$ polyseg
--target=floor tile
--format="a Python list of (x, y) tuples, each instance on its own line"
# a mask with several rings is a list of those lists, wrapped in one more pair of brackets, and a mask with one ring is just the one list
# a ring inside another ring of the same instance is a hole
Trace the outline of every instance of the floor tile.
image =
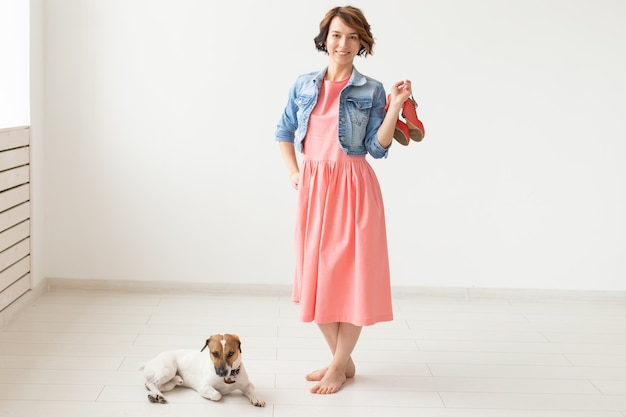
[(548, 394), (472, 393), (439, 392), (446, 407), (453, 408), (509, 409), (544, 410), (599, 411), (626, 410), (626, 395), (581, 395), (559, 394)]

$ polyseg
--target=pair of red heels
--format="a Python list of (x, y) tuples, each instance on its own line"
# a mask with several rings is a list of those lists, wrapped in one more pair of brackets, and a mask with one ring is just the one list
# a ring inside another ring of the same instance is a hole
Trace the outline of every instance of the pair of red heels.
[[(423, 124), (418, 118), (416, 111), (417, 105), (416, 101), (415, 101), (412, 96), (403, 103), (403, 107), (401, 113), (405, 121), (402, 120), (398, 117), (395, 128), (394, 135), (394, 139), (401, 144), (408, 147), (411, 139), (419, 143), (424, 138), (425, 132)], [(389, 106), (390, 96), (389, 94), (385, 110), (387, 110)]]

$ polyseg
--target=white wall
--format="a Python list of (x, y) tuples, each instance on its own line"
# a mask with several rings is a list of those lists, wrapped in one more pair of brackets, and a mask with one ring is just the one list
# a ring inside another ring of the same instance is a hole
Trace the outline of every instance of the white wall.
[(13, 127), (26, 126), (30, 124), (29, 110), (29, 2), (21, 0), (1, 0), (0, 5), (0, 129)]
[[(291, 284), (294, 198), (272, 133), (295, 75), (324, 67), (327, 58), (315, 51), (312, 40), (322, 16), (336, 1), (298, 2), (283, 0), (216, 2), (186, 0), (47, 0), (41, 4), (43, 16), (44, 86), (43, 116), (45, 165), (43, 269), (37, 279), (52, 277), (150, 281)], [(427, 133), (424, 143), (393, 147), (389, 159), (371, 162), (378, 171), (386, 203), (393, 281), (395, 286), (426, 286), (626, 290), (626, 228), (623, 214), (626, 210), (626, 117), (626, 59), (624, 51), (626, 3), (619, 0), (436, 1), (354, 0), (368, 15), (377, 43), (374, 56), (356, 61), (359, 70), (383, 81), (388, 89), (395, 80), (411, 78)]]

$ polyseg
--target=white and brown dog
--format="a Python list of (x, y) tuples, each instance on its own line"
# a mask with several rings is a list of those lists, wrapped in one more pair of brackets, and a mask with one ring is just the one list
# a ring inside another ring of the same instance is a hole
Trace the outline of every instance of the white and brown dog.
[[(229, 334), (217, 334), (209, 337), (201, 350), (176, 350), (163, 352), (145, 364), (143, 368), (146, 381), (145, 387), (149, 390), (148, 398), (151, 402), (160, 403), (167, 402), (162, 393), (171, 390), (177, 386), (189, 387), (197, 391), (203, 397), (213, 401), (219, 401), (223, 395), (239, 389), (250, 401), (255, 406), (264, 407), (266, 402), (256, 396), (254, 386), (249, 380), (248, 375), (242, 362), (241, 342), (237, 335)], [(202, 352), (208, 348), (208, 355)]]

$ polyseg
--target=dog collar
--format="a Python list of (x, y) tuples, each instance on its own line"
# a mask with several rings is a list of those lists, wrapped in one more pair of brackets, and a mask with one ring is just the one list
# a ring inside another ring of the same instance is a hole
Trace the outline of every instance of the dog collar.
[(224, 382), (227, 384), (232, 384), (236, 382), (235, 380), (238, 375), (240, 371), (240, 366), (239, 368), (231, 370), (229, 376), (224, 378)]

